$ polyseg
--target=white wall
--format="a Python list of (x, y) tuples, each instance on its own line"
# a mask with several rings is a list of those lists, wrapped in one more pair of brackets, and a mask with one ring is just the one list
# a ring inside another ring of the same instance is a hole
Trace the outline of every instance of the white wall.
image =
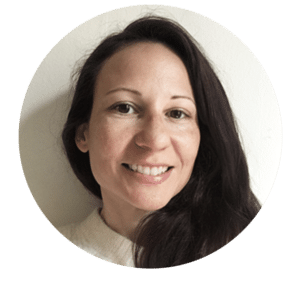
[(187, 29), (199, 42), (212, 62), (225, 88), (237, 119), (249, 164), (252, 188), (262, 203), (266, 200), (275, 179), (280, 160), (282, 136), (280, 114), (276, 98), (271, 84), (263, 68), (248, 48), (228, 30), (207, 18), (191, 12), (175, 8), (154, 6), (129, 7), (101, 15), (83, 24), (72, 31), (56, 45), (44, 59), (33, 78), (25, 98), (20, 119), (20, 153), (25, 176), (32, 193), (39, 206), (49, 220), (56, 226), (83, 219), (100, 202), (92, 196), (88, 194), (73, 174), (62, 151), (61, 145), (60, 134), (67, 115), (71, 97), (69, 90), (70, 75), (75, 64), (81, 58), (93, 50), (102, 38), (114, 31), (120, 30), (133, 20), (148, 13), (153, 13), (171, 18), (177, 21)]

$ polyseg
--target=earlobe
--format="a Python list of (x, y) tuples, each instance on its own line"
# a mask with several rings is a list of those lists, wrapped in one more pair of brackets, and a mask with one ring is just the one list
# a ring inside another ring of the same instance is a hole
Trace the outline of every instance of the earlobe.
[(78, 148), (81, 152), (85, 153), (89, 150), (88, 147), (88, 139), (87, 135), (88, 129), (88, 125), (89, 124), (85, 123), (83, 124), (82, 124), (77, 128), (75, 138), (75, 142)]

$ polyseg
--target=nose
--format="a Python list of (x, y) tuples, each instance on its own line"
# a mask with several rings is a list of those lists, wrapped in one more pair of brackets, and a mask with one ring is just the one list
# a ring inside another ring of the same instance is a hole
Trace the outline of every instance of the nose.
[(134, 142), (137, 146), (146, 150), (153, 151), (158, 151), (166, 149), (170, 144), (171, 142), (169, 133), (164, 121), (160, 116), (152, 116), (147, 117), (141, 122), (139, 130), (135, 136)]

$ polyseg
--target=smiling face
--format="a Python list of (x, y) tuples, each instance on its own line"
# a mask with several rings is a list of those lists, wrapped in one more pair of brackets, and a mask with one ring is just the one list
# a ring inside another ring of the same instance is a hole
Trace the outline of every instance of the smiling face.
[(154, 43), (140, 43), (130, 46), (118, 52), (106, 61), (97, 78), (92, 111), (89, 123), (81, 126), (77, 132), (76, 144), (83, 153), (89, 151), (91, 168), (95, 178), (101, 187), (101, 191), (104, 203), (109, 202), (130, 206), (141, 210), (152, 211), (162, 208), (178, 193), (182, 190), (190, 178), (200, 143), (200, 132), (197, 122), (197, 112), (193, 94), (186, 69), (180, 58), (162, 44)]

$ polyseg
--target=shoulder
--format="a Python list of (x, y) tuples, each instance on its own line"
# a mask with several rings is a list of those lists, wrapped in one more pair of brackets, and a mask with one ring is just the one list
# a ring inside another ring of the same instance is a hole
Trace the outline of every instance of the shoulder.
[(107, 261), (122, 265), (130, 266), (134, 266), (132, 251), (132, 242), (126, 238), (115, 232), (106, 225), (101, 218), (97, 209), (96, 208), (84, 221), (77, 223), (73, 223), (57, 228), (59, 232), (74, 244), (80, 248), (93, 255)]
[(81, 247), (82, 248), (88, 248), (95, 243), (95, 235), (97, 238), (100, 231), (103, 226), (101, 226), (101, 222), (99, 218), (97, 209), (95, 209), (92, 213), (87, 216), (83, 221), (75, 223), (71, 223), (57, 228), (60, 233), (77, 246)]
[(72, 237), (73, 239), (75, 232), (76, 234), (76, 229), (77, 229), (79, 224), (77, 223), (73, 223), (63, 226), (57, 228), (58, 231), (68, 239), (72, 241)]

